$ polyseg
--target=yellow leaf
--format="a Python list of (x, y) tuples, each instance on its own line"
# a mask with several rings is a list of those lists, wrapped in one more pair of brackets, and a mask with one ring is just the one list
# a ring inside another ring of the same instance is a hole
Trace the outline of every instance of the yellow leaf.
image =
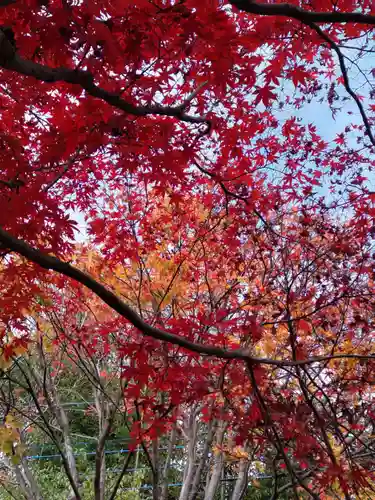
[(19, 465), (21, 461), (21, 460), (20, 456), (16, 455), (12, 455), (11, 460), (11, 462), (15, 465)]
[(273, 354), (274, 351), (276, 346), (275, 339), (268, 337), (262, 342), (263, 351), (264, 351), (266, 355), (269, 355)]
[(21, 428), (22, 424), (18, 421), (17, 420), (13, 415), (9, 414), (6, 417), (5, 422), (7, 426), (8, 427), (12, 429), (17, 429)]
[(20, 346), (22, 345), (18, 346), (13, 349), (13, 353), (18, 356), (25, 354), (27, 352), (27, 348), (24, 346)]

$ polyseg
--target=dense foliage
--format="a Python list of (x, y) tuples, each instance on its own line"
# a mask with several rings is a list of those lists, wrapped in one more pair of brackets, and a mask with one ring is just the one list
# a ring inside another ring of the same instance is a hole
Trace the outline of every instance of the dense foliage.
[[(111, 399), (97, 407), (98, 426), (95, 476), (92, 486), (96, 500), (106, 496), (104, 453), (113, 419), (123, 412), (129, 417), (129, 431), (134, 447), (146, 440), (154, 450), (151, 460), (154, 499), (165, 494), (157, 463), (157, 443), (179, 427), (186, 444), (185, 482), (179, 500), (189, 500), (200, 494), (211, 500), (217, 491), (225, 454), (237, 449), (244, 455), (236, 499), (243, 496), (253, 465), (271, 472), (273, 500), (288, 492), (291, 498), (363, 498), (374, 495), (374, 274), (375, 196), (371, 186), (375, 153), (373, 67), (375, 11), (372, 0), (316, 0), (309, 2), (190, 0), (88, 0), (1, 0), (0, 5), (0, 241), (1, 245), (0, 310), (3, 381), (11, 391), (1, 393), (4, 404), (0, 446), (4, 455), (22, 461), (23, 453), (13, 415), (17, 410), (9, 384), (15, 366), (22, 372), (23, 386), (46, 425), (37, 403), (42, 395), (49, 410), (54, 409), (62, 438), (55, 439), (74, 498), (84, 498), (83, 486), (72, 456), (68, 428), (52, 394), (55, 370), (43, 358), (47, 339), (58, 361), (60, 352), (101, 381), (104, 372), (117, 383), (116, 390), (109, 384)], [(212, 439), (202, 439), (214, 455), (204, 483), (198, 463), (206, 454), (199, 428), (213, 425)], [(33, 376), (33, 356), (44, 366), (44, 379)], [(319, 113), (332, 128), (316, 124)], [(30, 378), (43, 385), (39, 396)], [(34, 416), (25, 413), (21, 428)]]

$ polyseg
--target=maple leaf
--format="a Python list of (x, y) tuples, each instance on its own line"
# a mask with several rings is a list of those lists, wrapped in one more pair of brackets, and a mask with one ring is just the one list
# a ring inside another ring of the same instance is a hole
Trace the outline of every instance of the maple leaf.
[(275, 92), (271, 92), (276, 88), (273, 86), (269, 85), (267, 86), (262, 86), (264, 87), (257, 86), (255, 91), (253, 92), (256, 96), (255, 101), (254, 99), (254, 104), (258, 104), (261, 102), (267, 107), (277, 98), (277, 94)]
[(292, 81), (296, 88), (299, 84), (304, 85), (306, 85), (306, 81), (307, 82), (314, 78), (314, 76), (311, 72), (307, 71), (305, 67), (301, 65), (299, 65), (290, 70), (289, 77)]
[(302, 319), (298, 321), (298, 325), (301, 330), (307, 333), (309, 333), (311, 331), (311, 327), (310, 323)]
[(336, 137), (335, 142), (339, 145), (344, 145), (345, 143), (345, 138), (343, 134), (341, 134)]

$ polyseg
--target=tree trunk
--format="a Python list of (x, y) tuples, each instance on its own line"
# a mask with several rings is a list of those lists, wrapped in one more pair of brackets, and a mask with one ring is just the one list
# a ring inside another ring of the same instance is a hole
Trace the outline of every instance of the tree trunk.
[(61, 430), (63, 439), (64, 449), (71, 474), (78, 487), (79, 484), (79, 477), (77, 469), (73, 446), (70, 433), (70, 424), (66, 413), (60, 403), (55, 386), (50, 379), (49, 373), (46, 378), (47, 390), (49, 394), (47, 398), (46, 398), (50, 408), (53, 412)]
[(12, 468), (14, 472), (19, 486), (23, 494), (27, 500), (35, 500), (35, 498), (32, 493), (31, 489), (28, 484), (24, 474), (20, 466), (15, 464)]
[[(53, 440), (59, 451), (64, 469), (72, 490), (73, 500), (80, 500), (81, 497), (79, 489), (78, 476), (75, 466), (74, 454), (71, 446), (69, 447), (70, 440), (69, 423), (65, 413), (58, 400), (54, 401), (52, 392), (48, 391), (47, 386), (51, 386), (56, 389), (50, 379), (49, 366), (44, 362), (44, 353), (39, 345), (40, 362), (39, 371), (35, 371), (34, 367), (27, 362), (28, 370), (24, 369), (21, 364), (17, 363), (17, 365), (21, 371), (24, 379), (27, 385), (27, 389), (32, 398), (37, 409), (38, 413), (46, 427), (46, 432)], [(67, 424), (69, 442), (64, 441), (64, 427), (60, 426), (59, 430), (63, 433), (64, 449), (61, 446), (59, 437), (56, 436), (55, 430), (44, 416), (44, 413), (39, 404), (37, 393), (42, 390), (51, 412), (59, 423)], [(72, 459), (74, 466), (73, 471), (70, 464)], [(61, 421), (61, 416), (65, 416), (65, 420)], [(73, 473), (75, 469), (76, 474)]]
[(250, 464), (248, 460), (241, 460), (239, 466), (238, 476), (232, 493), (231, 500), (241, 500), (247, 487), (248, 477), (248, 470)]
[[(206, 488), (204, 500), (213, 500), (215, 494), (219, 483), (224, 463), (224, 456), (221, 450), (218, 450), (213, 460), (213, 467), (210, 479)], [(226, 426), (224, 422), (220, 422), (218, 427), (217, 434), (217, 438), (216, 442), (218, 447), (222, 447)]]
[(95, 500), (104, 500), (105, 484), (105, 474), (106, 470), (105, 465), (105, 442), (109, 433), (110, 425), (109, 421), (106, 421), (99, 438), (96, 449), (95, 462), (95, 469), (94, 488)]
[(177, 434), (176, 427), (174, 424), (170, 436), (167, 454), (163, 470), (162, 479), (162, 488), (160, 500), (167, 500), (168, 496), (168, 473), (173, 452)]
[(159, 439), (155, 439), (152, 443), (152, 461), (154, 470), (153, 473), (153, 482), (152, 486), (153, 496), (153, 500), (160, 500), (160, 493), (161, 495), (159, 480), (160, 480), (159, 465)]
[(2, 458), (2, 460), (10, 470), (12, 470), (17, 480), (18, 485), (20, 488), (25, 499), (30, 500), (42, 500), (42, 496), (37, 485), (33, 476), (29, 468), (25, 459), (21, 459), (20, 464), (14, 464), (5, 454)]
[[(95, 500), (104, 500), (105, 486), (105, 474), (106, 470), (105, 463), (105, 444), (109, 434), (111, 425), (112, 409), (110, 409), (107, 403), (103, 401), (102, 395), (100, 389), (95, 389), (95, 403), (98, 416), (98, 430), (99, 438), (97, 444), (95, 458), (95, 466), (94, 489)], [(97, 370), (97, 376), (99, 376), (99, 370)]]
[(40, 500), (41, 498), (34, 495), (32, 490), (27, 480), (27, 478), (21, 466), (13, 464), (5, 455), (2, 459), (13, 472), (16, 478), (19, 487), (22, 492), (23, 497), (27, 500)]
[(215, 422), (212, 420), (208, 423), (207, 435), (203, 451), (197, 468), (195, 472), (190, 492), (189, 500), (196, 500), (198, 493), (203, 471), (205, 466), (207, 465), (207, 461), (209, 452), (213, 439), (215, 426)]
[(196, 456), (197, 432), (196, 411), (192, 409), (183, 428), (183, 433), (187, 442), (187, 457), (185, 469), (184, 473), (183, 484), (180, 493), (179, 500), (188, 500), (193, 479), (194, 475)]
[(32, 473), (25, 459), (21, 459), (21, 466), (23, 471), (24, 477), (25, 477), (33, 496), (33, 499), (37, 500), (41, 500), (42, 496), (39, 490), (38, 486)]
[[(44, 396), (50, 410), (55, 417), (60, 428), (62, 435), (64, 448), (64, 452), (71, 477), (74, 482), (77, 492), (79, 489), (80, 483), (79, 479), (70, 432), (70, 427), (69, 420), (65, 411), (60, 402), (56, 388), (50, 374), (50, 367), (46, 360), (42, 346), (38, 344), (38, 349), (39, 359), (41, 366), (41, 373), (37, 374), (33, 368), (29, 365), (31, 370), (32, 370), (34, 379), (40, 383)], [(72, 493), (72, 498), (76, 498), (76, 494)]]

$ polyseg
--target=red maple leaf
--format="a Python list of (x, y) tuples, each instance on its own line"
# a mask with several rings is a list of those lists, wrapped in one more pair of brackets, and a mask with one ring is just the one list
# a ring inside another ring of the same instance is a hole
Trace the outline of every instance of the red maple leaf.
[(254, 104), (259, 104), (261, 101), (267, 108), (275, 99), (276, 101), (277, 96), (275, 92), (272, 92), (276, 87), (269, 85), (267, 86), (262, 86), (264, 87), (257, 86), (255, 91), (253, 92), (256, 96), (255, 101), (254, 99)]

